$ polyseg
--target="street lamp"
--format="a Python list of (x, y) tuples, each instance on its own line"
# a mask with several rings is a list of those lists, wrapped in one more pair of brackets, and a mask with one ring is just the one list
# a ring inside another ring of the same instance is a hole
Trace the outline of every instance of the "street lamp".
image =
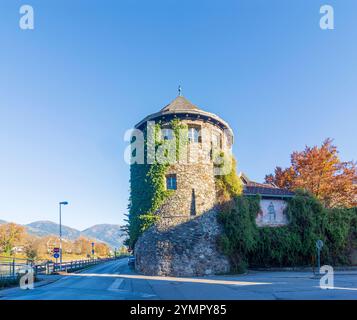
[(61, 215), (61, 209), (62, 205), (68, 205), (68, 202), (64, 201), (65, 202), (60, 202), (59, 205), (59, 228), (60, 244), (60, 265), (62, 269), (62, 232)]

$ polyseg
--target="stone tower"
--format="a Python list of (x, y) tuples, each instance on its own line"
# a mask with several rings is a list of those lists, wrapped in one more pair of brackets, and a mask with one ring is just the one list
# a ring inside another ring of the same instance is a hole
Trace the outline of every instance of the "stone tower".
[(172, 119), (177, 119), (187, 127), (188, 142), (186, 151), (187, 155), (186, 161), (179, 161), (169, 166), (164, 178), (166, 188), (172, 190), (171, 195), (155, 213), (160, 217), (156, 223), (141, 235), (135, 246), (136, 268), (139, 272), (149, 275), (167, 275), (184, 276), (223, 273), (229, 271), (229, 263), (227, 258), (218, 251), (217, 244), (217, 237), (222, 230), (216, 219), (216, 199), (215, 176), (217, 172), (217, 167), (214, 163), (213, 150), (220, 150), (224, 152), (231, 150), (233, 141), (233, 132), (227, 123), (216, 115), (202, 110), (180, 95), (175, 100), (158, 112), (150, 115), (136, 125), (136, 129), (144, 129), (148, 121), (160, 122), (164, 139), (171, 139), (170, 130), (166, 133), (165, 128), (169, 129)]

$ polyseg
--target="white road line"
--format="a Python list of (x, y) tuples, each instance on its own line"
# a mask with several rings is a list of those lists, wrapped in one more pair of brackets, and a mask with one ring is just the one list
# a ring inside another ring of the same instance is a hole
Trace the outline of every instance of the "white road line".
[(123, 279), (116, 279), (107, 290), (110, 291), (119, 291), (119, 289), (118, 289), (122, 283), (123, 281)]
[(320, 286), (316, 286), (315, 288), (319, 288), (323, 290), (344, 290), (357, 291), (357, 288), (341, 287), (331, 287), (321, 288)]

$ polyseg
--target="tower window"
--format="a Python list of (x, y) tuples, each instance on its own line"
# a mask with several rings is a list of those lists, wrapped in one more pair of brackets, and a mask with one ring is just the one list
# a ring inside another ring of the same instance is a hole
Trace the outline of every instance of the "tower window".
[(165, 128), (163, 129), (162, 130), (162, 138), (165, 140), (172, 140), (174, 135), (173, 134), (173, 130), (169, 128)]
[(190, 210), (190, 215), (192, 216), (196, 216), (196, 202), (195, 189), (192, 189), (191, 205)]
[(221, 134), (220, 134), (216, 132), (215, 131), (212, 135), (212, 146), (213, 148), (217, 148), (221, 149), (222, 145), (221, 144)]
[(177, 181), (176, 174), (168, 174), (170, 175), (166, 175), (166, 189), (169, 190), (176, 190), (177, 188)]
[(188, 129), (188, 141), (196, 143), (201, 142), (200, 127), (198, 126), (189, 126)]

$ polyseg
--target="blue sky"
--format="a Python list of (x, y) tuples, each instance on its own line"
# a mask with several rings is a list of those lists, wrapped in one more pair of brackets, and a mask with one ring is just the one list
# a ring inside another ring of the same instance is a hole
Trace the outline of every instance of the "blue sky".
[[(25, 223), (42, 219), (58, 221), (57, 202), (67, 200), (71, 204), (63, 212), (63, 223), (82, 229), (98, 223), (122, 223), (128, 202), (129, 168), (122, 158), (126, 143), (123, 139), (124, 132), (145, 116), (158, 110), (175, 98), (178, 84), (182, 84), (184, 96), (203, 109), (216, 113), (231, 124), (236, 136), (234, 149), (239, 171), (243, 171), (252, 179), (260, 181), (278, 165), (287, 167), (291, 151), (303, 149), (305, 145), (318, 145), (327, 137), (334, 138), (343, 160), (356, 160), (357, 78), (357, 2), (353, 0), (336, 1), (240, 0), (233, 1), (185, 0), (159, 0), (155, 1), (115, 0), (88, 1), (2, 0), (0, 6), (0, 148), (0, 219)], [(22, 4), (31, 4), (35, 11), (35, 31), (24, 31), (19, 28), (19, 9)], [(319, 29), (320, 6), (327, 3), (335, 7), (335, 30)]]

